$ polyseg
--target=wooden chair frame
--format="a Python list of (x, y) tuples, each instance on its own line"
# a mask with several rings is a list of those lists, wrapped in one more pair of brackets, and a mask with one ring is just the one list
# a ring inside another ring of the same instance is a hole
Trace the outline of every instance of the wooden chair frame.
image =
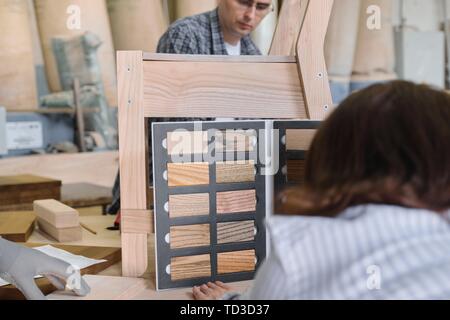
[(324, 42), (334, 0), (285, 0), (271, 53), (281, 53), (291, 47), (289, 43), (296, 31), (289, 31), (293, 19), (304, 17), (300, 26), (295, 56), (200, 56), (151, 54), (138, 51), (119, 51), (117, 55), (119, 102), (119, 121), (122, 234), (122, 272), (124, 276), (139, 277), (146, 271), (148, 263), (147, 238), (153, 228), (147, 193), (148, 189), (146, 119), (158, 117), (216, 117), (298, 119), (323, 120), (332, 110), (332, 101), (324, 55)]

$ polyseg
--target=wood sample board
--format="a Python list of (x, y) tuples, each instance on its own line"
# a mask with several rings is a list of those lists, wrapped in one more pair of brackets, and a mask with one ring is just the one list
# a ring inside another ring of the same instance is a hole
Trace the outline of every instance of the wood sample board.
[(7, 240), (14, 242), (18, 242), (25, 243), (31, 235), (35, 227), (35, 223), (36, 217), (34, 213), (30, 211), (31, 212), (0, 212), (0, 236)]
[[(265, 196), (266, 192), (265, 177), (261, 174), (260, 137), (265, 141), (265, 121), (235, 121), (231, 122), (204, 122), (154, 123), (152, 128), (154, 197), (157, 290), (197, 285), (212, 281), (234, 282), (253, 279), (255, 272), (266, 257), (266, 238), (264, 222), (266, 214)], [(174, 132), (185, 132), (184, 139), (174, 138)], [(206, 138), (207, 148), (195, 148), (196, 145), (203, 145)], [(178, 152), (172, 152), (171, 146), (176, 146)]]
[[(107, 261), (81, 270), (81, 275), (89, 274), (94, 275), (106, 269), (112, 265), (121, 261), (121, 249), (119, 248), (98, 247), (80, 246), (58, 245), (51, 244), (56, 248), (64, 250), (76, 255), (81, 255), (92, 259), (103, 260), (107, 260)], [(12, 285), (0, 287), (0, 300), (23, 300), (25, 299), (22, 293)], [(46, 295), (56, 291), (56, 288), (45, 278), (41, 278), (35, 280), (41, 291)], [(42, 244), (25, 244), (29, 247), (37, 247), (42, 246)]]

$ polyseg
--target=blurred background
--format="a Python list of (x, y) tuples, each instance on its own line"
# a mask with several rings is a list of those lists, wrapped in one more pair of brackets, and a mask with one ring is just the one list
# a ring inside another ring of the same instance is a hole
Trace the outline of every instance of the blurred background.
[[(0, 0), (0, 159), (31, 154), (68, 153), (117, 150), (117, 89), (115, 55), (116, 50), (139, 50), (155, 52), (158, 40), (172, 21), (181, 18), (213, 9), (217, 0)], [(448, 59), (450, 0), (335, 0), (332, 16), (326, 41), (325, 52), (334, 101), (338, 103), (352, 92), (376, 82), (398, 79), (406, 79), (443, 88), (449, 87)], [(275, 10), (251, 36), (265, 54), (269, 52), (282, 1), (274, 0)], [(377, 13), (381, 20), (377, 22)]]

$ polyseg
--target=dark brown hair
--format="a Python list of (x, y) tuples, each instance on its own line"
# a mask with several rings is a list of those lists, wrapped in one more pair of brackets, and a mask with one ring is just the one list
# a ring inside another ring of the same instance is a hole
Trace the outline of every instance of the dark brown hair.
[(277, 212), (291, 214), (327, 216), (336, 216), (348, 207), (364, 204), (389, 204), (412, 208), (422, 208), (440, 212), (450, 209), (450, 94), (425, 86), (403, 81), (396, 81), (391, 83), (373, 85), (348, 97), (322, 125), (315, 137), (307, 156), (304, 184), (300, 187), (289, 189), (281, 194)]

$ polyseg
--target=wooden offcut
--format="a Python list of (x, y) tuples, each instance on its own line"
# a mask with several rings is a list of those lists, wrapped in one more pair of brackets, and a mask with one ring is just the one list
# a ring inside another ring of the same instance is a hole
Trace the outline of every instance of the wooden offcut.
[(7, 240), (14, 242), (26, 242), (34, 230), (36, 217), (33, 212), (0, 212), (0, 236)]
[(248, 212), (252, 212), (256, 211), (256, 190), (244, 190), (242, 191), (237, 191), (221, 192), (217, 193), (217, 214), (226, 214)]
[(167, 165), (168, 169), (168, 183), (169, 187), (188, 186), (201, 185), (205, 185), (209, 184), (209, 163), (170, 163)]
[(248, 161), (240, 161), (218, 162), (216, 164), (216, 183), (230, 183), (251, 182), (255, 182), (255, 175), (256, 173), (255, 162), (252, 160)]
[(243, 272), (251, 272), (255, 270), (256, 260), (255, 250), (244, 250), (246, 251), (241, 251), (222, 253), (217, 254), (218, 274), (225, 274)]
[(56, 228), (70, 228), (79, 226), (79, 216), (78, 212), (74, 209), (58, 201), (51, 199), (46, 200), (39, 200), (34, 202), (34, 211), (36, 215), (40, 218)]
[(211, 269), (210, 254), (202, 255), (171, 258), (170, 272), (172, 281), (176, 281), (180, 280), (191, 279), (206, 277), (211, 277)]
[(80, 241), (82, 238), (82, 230), (81, 226), (68, 228), (57, 228), (42, 218), (37, 219), (38, 226), (40, 231), (50, 236), (59, 242), (69, 242)]
[(176, 226), (170, 227), (170, 245), (171, 249), (188, 248), (207, 246), (210, 246), (210, 229), (209, 224), (204, 224), (200, 225)]
[(174, 218), (190, 216), (200, 216), (209, 215), (210, 208), (209, 195), (207, 192), (202, 194), (197, 194), (175, 195), (169, 195), (169, 214), (170, 218)]
[(217, 226), (217, 244), (233, 243), (242, 242), (253, 241), (255, 237), (255, 221), (243, 221), (241, 222), (237, 222), (219, 223)]

